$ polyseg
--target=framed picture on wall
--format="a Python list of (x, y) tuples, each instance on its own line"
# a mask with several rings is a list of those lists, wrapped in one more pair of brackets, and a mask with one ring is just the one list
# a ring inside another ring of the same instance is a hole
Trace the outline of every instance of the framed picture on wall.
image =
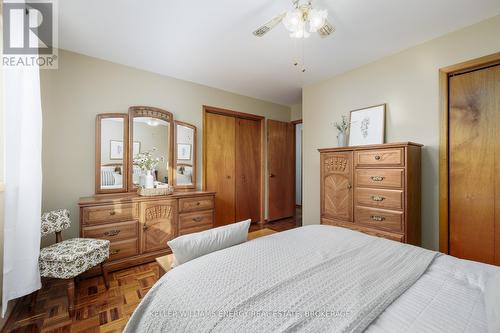
[(110, 143), (110, 160), (122, 160), (123, 158), (123, 141), (111, 140)]
[(360, 145), (379, 144), (384, 143), (385, 129), (385, 120), (386, 104), (378, 105), (356, 110), (350, 111), (349, 145), (352, 146)]
[(141, 143), (137, 141), (134, 141), (133, 144), (133, 156), (135, 156), (141, 152)]
[[(110, 160), (122, 160), (123, 158), (123, 141), (115, 140), (111, 140), (110, 143)], [(134, 156), (135, 156), (140, 153), (141, 142), (133, 142), (133, 152)]]
[(177, 147), (177, 159), (180, 160), (191, 160), (191, 144), (178, 144)]

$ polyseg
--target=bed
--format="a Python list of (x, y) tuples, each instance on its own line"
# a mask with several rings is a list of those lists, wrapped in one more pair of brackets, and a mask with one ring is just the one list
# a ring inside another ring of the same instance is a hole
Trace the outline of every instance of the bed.
[(126, 332), (326, 332), (476, 332), (488, 332), (483, 294), (486, 281), (500, 271), (498, 267), (462, 260), (420, 248), (387, 240), (338, 227), (315, 225), (295, 229), (260, 238), (197, 258), (172, 269), (155, 284), (138, 306), (127, 325)]

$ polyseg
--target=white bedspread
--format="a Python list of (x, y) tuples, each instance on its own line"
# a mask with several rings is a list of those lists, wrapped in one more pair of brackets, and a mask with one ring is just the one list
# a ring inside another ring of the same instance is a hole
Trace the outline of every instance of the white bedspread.
[(373, 322), (366, 332), (371, 333), (398, 333), (402, 332), (427, 333), (450, 332), (477, 333), (488, 332), (483, 292), (487, 279), (500, 271), (498, 267), (455, 258), (447, 255), (441, 255), (435, 259), (423, 276), (381, 314), (377, 320)]
[(378, 238), (341, 228), (317, 225), (292, 230), (257, 239), (231, 248), (209, 254), (184, 264), (167, 273), (149, 292), (133, 314), (126, 328), (126, 332), (289, 332), (293, 331), (316, 332), (359, 332), (364, 330), (395, 300), (418, 280), (437, 254), (431, 251)]

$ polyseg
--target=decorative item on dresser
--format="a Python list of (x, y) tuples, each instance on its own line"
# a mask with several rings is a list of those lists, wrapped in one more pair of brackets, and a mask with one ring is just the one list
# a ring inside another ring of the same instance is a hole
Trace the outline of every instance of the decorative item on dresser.
[[(214, 216), (214, 202), (215, 192), (180, 192), (165, 196), (140, 196), (135, 193), (130, 193), (102, 195), (81, 198), (79, 202), (80, 210), (80, 236), (89, 238), (106, 239), (110, 241), (110, 256), (105, 265), (107, 270), (112, 271), (152, 261), (157, 257), (171, 253), (166, 242), (181, 235), (213, 228)], [(92, 270), (89, 275), (94, 275), (99, 272)]]
[(416, 245), (420, 245), (421, 239), (420, 185), (421, 175), (421, 149), (422, 145), (410, 142), (398, 143), (324, 149), (319, 149), (321, 157), (321, 223), (344, 227), (360, 231), (368, 234)]

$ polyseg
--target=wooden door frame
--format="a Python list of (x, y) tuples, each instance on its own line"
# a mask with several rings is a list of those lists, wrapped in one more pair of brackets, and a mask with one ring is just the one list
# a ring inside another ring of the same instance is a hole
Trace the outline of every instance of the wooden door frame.
[(439, 251), (444, 253), (449, 254), (449, 185), (449, 81), (448, 79), (450, 75), (482, 68), (500, 62), (500, 52), (493, 54), (439, 69), (439, 101), (440, 123), (439, 163)]
[(265, 222), (265, 169), (265, 159), (264, 150), (265, 138), (264, 134), (265, 130), (265, 117), (252, 114), (235, 111), (206, 105), (202, 105), (202, 122), (203, 120), (202, 129), (202, 189), (206, 191), (206, 169), (207, 165), (206, 161), (207, 157), (206, 152), (206, 117), (208, 113), (214, 114), (258, 121), (260, 126), (260, 135), (261, 139), (260, 152), (261, 157), (260, 158), (260, 189), (259, 193), (260, 197), (259, 199), (260, 205), (260, 219), (259, 224), (264, 224)]
[[(297, 164), (296, 157), (296, 146), (297, 142), (296, 133), (296, 126), (299, 124), (303, 124), (303, 119), (299, 119), (291, 122), (293, 124), (294, 128), (294, 136), (293, 134), (294, 142), (293, 152), (294, 166), (294, 203), (297, 195), (296, 190), (296, 162)], [(301, 181), (303, 185), (303, 148), (301, 143)], [(303, 187), (301, 184), (301, 203), (300, 208), (302, 208), (303, 202)], [(295, 202), (295, 208), (297, 208), (297, 204)], [(294, 216), (296, 215), (294, 209)]]

